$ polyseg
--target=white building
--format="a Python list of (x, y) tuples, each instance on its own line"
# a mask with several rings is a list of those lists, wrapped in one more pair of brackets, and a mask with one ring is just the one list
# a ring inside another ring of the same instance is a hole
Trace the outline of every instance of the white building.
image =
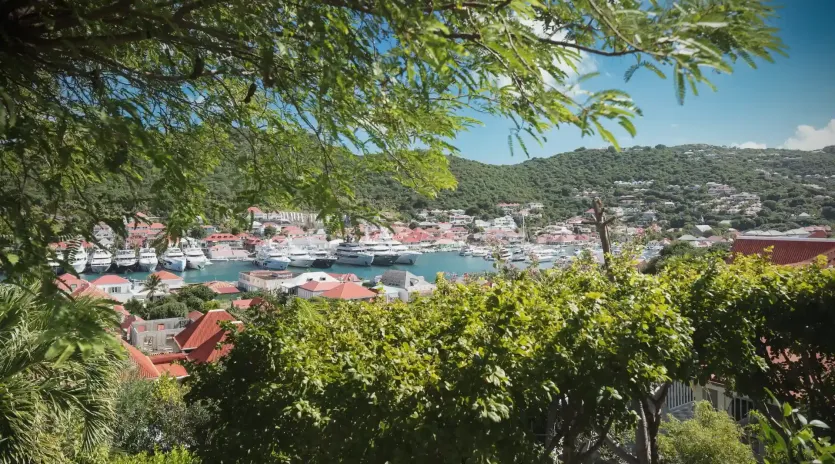
[(125, 302), (133, 298), (132, 287), (131, 282), (117, 275), (103, 275), (90, 283), (100, 290), (108, 294), (111, 298), (120, 302)]

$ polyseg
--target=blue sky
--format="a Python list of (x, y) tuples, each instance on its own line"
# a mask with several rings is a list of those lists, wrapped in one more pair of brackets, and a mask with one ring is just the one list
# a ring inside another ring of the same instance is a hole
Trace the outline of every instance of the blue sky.
[[(720, 145), (743, 144), (747, 146), (759, 146), (815, 149), (835, 142), (835, 0), (777, 0), (782, 5), (776, 25), (780, 30), (779, 34), (788, 47), (789, 58), (777, 56), (774, 65), (763, 61), (755, 71), (740, 61), (731, 75), (713, 76), (712, 81), (719, 88), (715, 93), (705, 86), (698, 97), (688, 94), (684, 106), (677, 105), (671, 80), (661, 80), (648, 70), (640, 70), (628, 84), (623, 81), (623, 72), (635, 59), (595, 57), (593, 61), (601, 75), (583, 84), (588, 89), (620, 88), (628, 92), (645, 115), (634, 120), (639, 134), (633, 139), (623, 131), (615, 131), (622, 146), (663, 144), (708, 143)], [(513, 123), (505, 119), (473, 114), (485, 124), (458, 136), (454, 143), (460, 150), (463, 157), (494, 164), (510, 164), (525, 161), (525, 155), (518, 149), (512, 157), (507, 144), (507, 136)], [(548, 142), (542, 146), (529, 142), (528, 147), (531, 157), (546, 157), (582, 146), (599, 147), (609, 145), (597, 137), (582, 138), (576, 129), (566, 127), (547, 134)]]

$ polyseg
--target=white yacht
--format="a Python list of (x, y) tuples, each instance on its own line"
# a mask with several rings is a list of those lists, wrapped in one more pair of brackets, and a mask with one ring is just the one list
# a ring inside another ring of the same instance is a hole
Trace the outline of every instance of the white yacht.
[(169, 247), (162, 256), (161, 261), (163, 268), (177, 272), (181, 272), (185, 270), (187, 265), (187, 258), (179, 247)]
[(117, 251), (115, 258), (115, 263), (118, 271), (123, 271), (132, 270), (137, 263), (137, 257), (135, 249), (123, 249)]
[(534, 260), (531, 258), (535, 258), (537, 262), (541, 263), (554, 261), (557, 257), (557, 253), (553, 250), (548, 248), (536, 248), (532, 250), (527, 259), (527, 262), (531, 262)]
[(113, 255), (109, 251), (98, 248), (93, 251), (90, 263), (90, 268), (93, 273), (104, 273), (109, 270), (113, 263)]
[(391, 247), (385, 244), (374, 242), (366, 242), (365, 245), (368, 251), (373, 254), (372, 264), (382, 266), (390, 266), (394, 264), (400, 256), (391, 250)]
[(269, 240), (258, 248), (254, 262), (259, 266), (267, 269), (276, 270), (285, 270), (291, 262), (290, 258), (284, 256), (281, 250), (273, 244), (271, 240)]
[(415, 250), (411, 250), (405, 245), (398, 241), (390, 240), (391, 241), (382, 242), (389, 246), (392, 252), (397, 253), (398, 257), (395, 263), (398, 264), (403, 264), (414, 265), (422, 254), (422, 252)]
[(148, 272), (152, 272), (156, 269), (159, 262), (154, 248), (141, 248), (139, 254), (138, 267), (143, 271)]
[(315, 258), (309, 254), (310, 253), (306, 250), (298, 248), (291, 248), (288, 253), (288, 257), (290, 260), (289, 266), (294, 267), (307, 268), (312, 267), (315, 260)]
[(344, 242), (339, 244), (336, 250), (337, 263), (344, 264), (348, 264), (360, 266), (370, 266), (374, 259), (374, 254), (372, 253), (362, 244), (354, 242)]
[(473, 248), (469, 246), (463, 246), (459, 251), (459, 256), (472, 256), (473, 254)]
[(489, 255), (489, 250), (485, 248), (480, 247), (476, 247), (472, 249), (472, 253), (471, 253), (473, 257), (485, 257)]
[(48, 264), (55, 273), (59, 274), (63, 273), (63, 268), (61, 262), (64, 258), (63, 252), (59, 250), (54, 250), (55, 256), (48, 260)]
[(66, 259), (73, 268), (76, 273), (82, 273), (86, 268), (88, 259), (88, 255), (85, 249), (80, 246), (76, 246), (78, 247), (68, 249), (66, 255)]
[(199, 247), (193, 246), (187, 246), (183, 251), (186, 258), (187, 268), (192, 269), (203, 269), (208, 261), (203, 252)]

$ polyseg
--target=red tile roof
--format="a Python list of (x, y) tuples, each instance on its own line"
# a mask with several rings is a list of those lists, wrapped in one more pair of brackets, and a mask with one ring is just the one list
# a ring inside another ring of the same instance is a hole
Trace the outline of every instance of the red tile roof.
[(152, 363), (156, 365), (166, 363), (172, 363), (170, 362), (185, 360), (188, 356), (184, 353), (181, 352), (177, 353), (169, 353), (153, 355), (149, 356)]
[(263, 212), (259, 208), (255, 206), (250, 206), (252, 207), (247, 208), (247, 212), (250, 212), (256, 214), (260, 214)]
[(212, 281), (201, 284), (212, 290), (218, 294), (229, 294), (240, 293), (240, 292), (235, 285), (228, 282), (218, 281)]
[(96, 299), (104, 299), (108, 300), (112, 299), (110, 295), (94, 286), (90, 282), (84, 281), (71, 293), (71, 297), (77, 298), (80, 297), (88, 297)]
[(158, 371), (161, 375), (169, 375), (177, 379), (189, 376), (187, 371), (186, 371), (185, 367), (179, 364), (166, 363), (162, 363), (155, 366)]
[(327, 274), (341, 282), (361, 282), (361, 280), (356, 274), (348, 273), (343, 274), (333, 273), (329, 273)]
[(183, 278), (182, 277), (167, 271), (162, 270), (156, 272), (152, 274), (157, 276), (162, 280), (183, 280)]
[(197, 320), (204, 315), (201, 311), (194, 310), (192, 311), (191, 311), (187, 314), (187, 318), (193, 322)]
[(299, 287), (308, 291), (313, 292), (320, 292), (324, 291), (329, 290), (339, 285), (339, 282), (309, 281)]
[(235, 318), (224, 310), (210, 310), (196, 321), (191, 323), (182, 331), (175, 336), (175, 340), (181, 350), (192, 350), (197, 348), (216, 333), (221, 330), (218, 323), (222, 321), (231, 321)]
[[(232, 343), (225, 343), (227, 338), (228, 332), (224, 330), (219, 330), (211, 337), (204, 342), (197, 348), (188, 354), (188, 359), (195, 362), (215, 362), (230, 352), (233, 347)], [(243, 323), (239, 321), (233, 322), (239, 331), (243, 330)]]
[(830, 264), (835, 260), (835, 239), (786, 238), (772, 238), (744, 237), (740, 236), (734, 242), (730, 252), (746, 255), (763, 254), (767, 248), (772, 247), (771, 260), (776, 265), (807, 264), (820, 255), (826, 255)]
[(135, 322), (139, 321), (140, 322), (145, 320), (140, 317), (132, 315), (128, 315), (122, 322), (119, 326), (124, 330), (129, 330), (134, 321)]
[[(64, 291), (71, 292), (75, 290), (79, 286), (83, 283), (87, 283), (87, 281), (68, 273), (65, 273), (57, 278), (55, 283), (58, 288)], [(75, 289), (72, 285), (76, 285)]]
[(233, 307), (239, 309), (245, 309), (249, 308), (252, 304), (253, 299), (240, 299), (232, 301), (232, 303)]
[(94, 285), (113, 285), (130, 283), (130, 281), (122, 277), (115, 275), (109, 274), (111, 275), (104, 275), (95, 280), (91, 282)]
[(131, 360), (137, 368), (138, 373), (142, 378), (155, 379), (159, 377), (159, 372), (147, 355), (143, 353), (135, 347), (123, 340), (121, 340), (122, 345), (127, 351)]
[(339, 285), (321, 294), (321, 297), (347, 300), (362, 299), (369, 299), (375, 297), (377, 294), (362, 286), (349, 282), (339, 284)]

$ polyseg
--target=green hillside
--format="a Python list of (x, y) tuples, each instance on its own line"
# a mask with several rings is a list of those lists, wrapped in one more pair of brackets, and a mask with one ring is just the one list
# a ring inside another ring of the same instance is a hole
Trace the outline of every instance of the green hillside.
[[(457, 157), (451, 159), (450, 167), (458, 182), (457, 190), (444, 192), (432, 201), (411, 193), (392, 180), (381, 179), (362, 188), (363, 195), (377, 204), (410, 215), (421, 208), (466, 209), (477, 215), (494, 213), (495, 203), (538, 201), (544, 203), (546, 219), (557, 219), (576, 214), (588, 208), (589, 201), (581, 195), (583, 191), (597, 191), (607, 202), (614, 202), (622, 195), (637, 195), (645, 205), (658, 210), (660, 218), (674, 223), (698, 221), (703, 217), (708, 223), (726, 219), (738, 221), (743, 228), (770, 226), (784, 228), (803, 223), (793, 216), (805, 212), (811, 216), (806, 222), (824, 223), (835, 219), (835, 202), (829, 196), (835, 189), (835, 153), (807, 152), (774, 149), (762, 150), (744, 150), (704, 145), (685, 145), (673, 147), (633, 147), (622, 152), (580, 149), (546, 158), (530, 159), (515, 165), (490, 165)], [(727, 184), (738, 191), (758, 194), (763, 202), (763, 211), (748, 220), (739, 215), (714, 213), (698, 204), (710, 199), (703, 185), (708, 182)], [(650, 181), (655, 182), (644, 191), (614, 186), (616, 181)], [(673, 208), (660, 207), (667, 200), (676, 204)], [(701, 189), (686, 189), (699, 184)], [(669, 188), (676, 184), (683, 189)]]

